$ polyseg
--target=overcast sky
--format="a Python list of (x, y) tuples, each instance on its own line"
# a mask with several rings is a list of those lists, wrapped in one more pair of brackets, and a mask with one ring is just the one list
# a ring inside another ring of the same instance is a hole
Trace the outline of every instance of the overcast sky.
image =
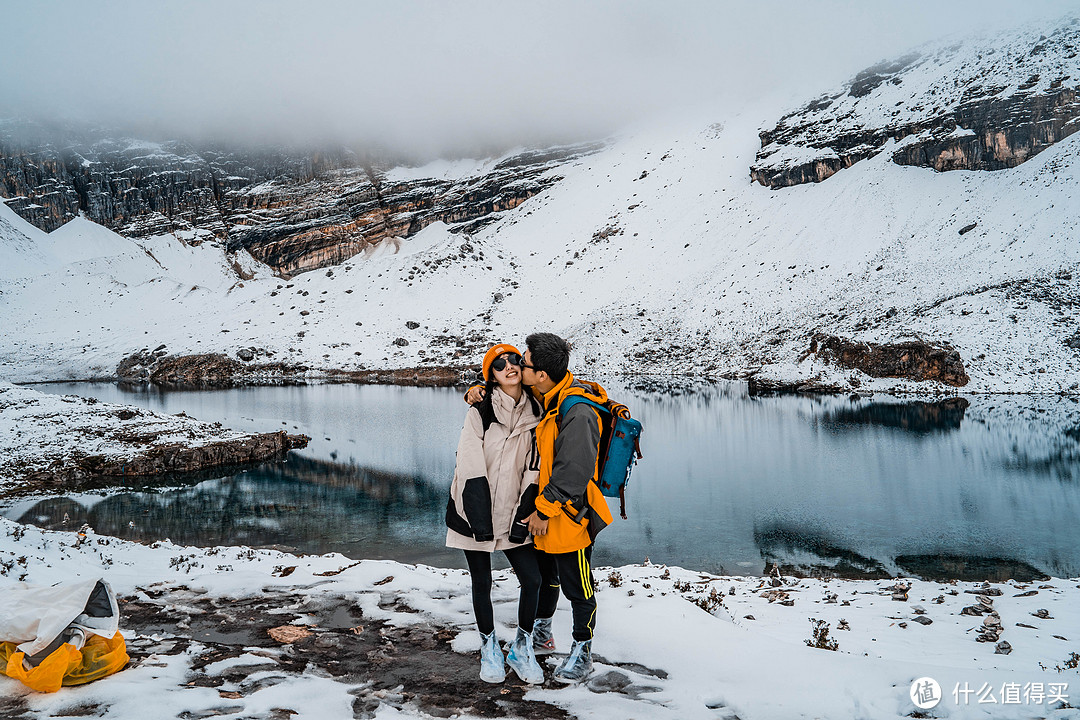
[(553, 138), (599, 136), (656, 112), (727, 111), (756, 97), (780, 95), (796, 103), (839, 84), (867, 65), (943, 36), (990, 30), (1063, 14), (1078, 4), (1061, 0), (907, 0), (763, 0), (758, 2), (596, 1), (473, 2), (388, 0), (381, 3), (342, 1), (74, 2), (7, 2), (0, 7), (2, 46), (0, 73), (0, 115), (68, 118), (123, 125), (147, 135), (317, 142), (337, 141), (430, 151), (530, 143)]

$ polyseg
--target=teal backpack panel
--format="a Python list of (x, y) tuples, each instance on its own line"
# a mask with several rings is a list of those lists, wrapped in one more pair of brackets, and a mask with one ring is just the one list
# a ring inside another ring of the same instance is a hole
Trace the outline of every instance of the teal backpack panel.
[(562, 415), (577, 403), (586, 403), (601, 413), (603, 428), (598, 451), (598, 476), (597, 483), (603, 495), (610, 497), (619, 497), (621, 502), (621, 515), (625, 520), (625, 491), (633, 467), (641, 456), (639, 440), (643, 427), (640, 422), (632, 418), (625, 418), (614, 414), (608, 407), (578, 395), (567, 397), (560, 405), (558, 414)]

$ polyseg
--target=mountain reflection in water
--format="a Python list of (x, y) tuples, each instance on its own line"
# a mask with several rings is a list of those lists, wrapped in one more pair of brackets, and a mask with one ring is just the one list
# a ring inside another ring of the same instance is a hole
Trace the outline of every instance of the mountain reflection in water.
[[(649, 560), (713, 572), (759, 574), (775, 563), (792, 573), (876, 577), (905, 573), (936, 578), (990, 579), (1080, 575), (1080, 403), (1067, 396), (974, 396), (911, 402), (889, 397), (807, 396), (750, 397), (743, 383), (673, 383), (650, 377), (625, 381), (603, 380), (611, 396), (627, 404), (644, 425), (642, 462), (634, 469), (627, 495), (628, 521), (618, 520), (599, 536), (594, 555), (596, 565), (621, 565)], [(99, 532), (140, 540), (164, 538), (195, 545), (244, 544), (462, 567), (462, 554), (445, 548), (444, 511), (465, 407), (458, 389), (339, 385), (245, 388), (191, 392), (132, 391), (103, 383), (41, 386), (47, 392), (81, 394), (219, 422), (239, 430), (303, 432), (313, 438), (311, 444), (282, 462), (167, 489), (130, 489), (10, 502), (0, 511), (6, 517), (57, 528), (67, 513), (69, 528), (88, 522)]]
[(954, 431), (960, 429), (969, 400), (957, 397), (931, 403), (924, 402), (886, 403), (857, 401), (850, 407), (843, 407), (823, 413), (820, 421), (822, 426), (832, 429), (856, 428), (861, 425), (869, 425), (900, 429), (916, 434)]
[(126, 491), (100, 498), (91, 496), (49, 498), (38, 501), (14, 519), (52, 529), (75, 529), (86, 523), (100, 533), (133, 540), (154, 540), (167, 537), (176, 543), (202, 546), (235, 545), (270, 547), (306, 553), (362, 551), (362, 557), (402, 559), (398, 549), (415, 545), (417, 561), (439, 553), (442, 537), (432, 538), (431, 528), (440, 526), (445, 508), (445, 491), (416, 475), (400, 474), (293, 456), (285, 463), (268, 463), (232, 477), (201, 482), (191, 487)]

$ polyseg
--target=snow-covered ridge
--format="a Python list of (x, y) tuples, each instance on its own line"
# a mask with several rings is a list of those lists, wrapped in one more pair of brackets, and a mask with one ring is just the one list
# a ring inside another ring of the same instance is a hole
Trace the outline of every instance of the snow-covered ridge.
[[(820, 181), (881, 149), (890, 140), (913, 136), (907, 147), (894, 151), (893, 159), (900, 164), (925, 165), (938, 169), (995, 169), (1014, 166), (1080, 128), (1080, 105), (1076, 98), (1080, 66), (1080, 17), (1068, 17), (1055, 23), (1027, 26), (1006, 34), (932, 43), (900, 58), (880, 63), (859, 73), (844, 87), (828, 92), (780, 118), (774, 127), (761, 133), (762, 146), (750, 171), (755, 181), (773, 187)], [(979, 143), (974, 135), (987, 136)]]
[[(952, 718), (986, 718), (986, 704), (952, 691), (966, 687), (994, 694), (993, 718), (1076, 717), (1062, 702), (1076, 703), (1075, 671), (1068, 668), (1070, 641), (1080, 627), (1076, 580), (990, 584), (911, 581), (829, 581), (716, 576), (646, 563), (596, 570), (598, 613), (595, 672), (589, 682), (572, 688), (550, 683), (525, 692), (525, 700), (549, 703), (584, 718), (639, 717), (690, 720), (738, 717), (748, 720), (788, 717), (900, 719), (915, 712), (909, 688), (918, 677), (932, 676), (943, 690), (938, 711)], [(97, 535), (45, 531), (0, 519), (0, 587), (18, 581), (40, 584), (104, 577), (122, 598), (120, 626), (134, 658), (127, 670), (95, 683), (49, 695), (29, 694), (15, 681), (0, 677), (0, 692), (30, 717), (56, 716), (68, 708), (92, 704), (103, 717), (136, 717), (150, 695), (159, 715), (198, 714), (254, 715), (281, 707), (297, 718), (349, 717), (358, 705), (380, 717), (430, 717), (432, 705), (470, 716), (491, 693), (514, 702), (524, 691), (511, 680), (501, 687), (476, 687), (476, 636), (467, 572), (373, 560), (354, 561), (340, 555), (302, 556), (240, 547), (201, 549), (161, 542), (146, 546)], [(496, 572), (493, 592), (497, 633), (503, 638), (513, 637), (517, 584), (510, 572)], [(452, 697), (433, 690), (419, 656), (437, 659), (455, 677)], [(570, 612), (563, 601), (553, 620), (557, 646), (569, 647)], [(1014, 682), (1017, 689), (1041, 682), (1044, 696), (1003, 703)], [(269, 628), (291, 625), (295, 642), (273, 641)], [(979, 642), (977, 637), (1000, 625), (998, 641)], [(414, 659), (396, 658), (396, 645), (417, 650)], [(357, 653), (355, 675), (341, 671), (351, 653)], [(193, 640), (192, 633), (205, 627), (211, 640)], [(383, 686), (388, 667), (393, 685)], [(994, 651), (1007, 641), (1007, 655)]]

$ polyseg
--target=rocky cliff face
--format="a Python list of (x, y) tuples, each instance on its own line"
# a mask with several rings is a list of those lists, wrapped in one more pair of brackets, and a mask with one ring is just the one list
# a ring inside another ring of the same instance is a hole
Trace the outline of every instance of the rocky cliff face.
[(50, 232), (82, 212), (92, 220), (131, 237), (196, 230), (226, 242), (231, 250), (243, 248), (284, 276), (339, 263), (374, 244), (414, 234), (433, 222), (444, 221), (467, 233), (495, 219), (495, 214), (513, 208), (560, 178), (549, 171), (562, 162), (599, 149), (600, 145), (579, 145), (518, 154), (472, 176), (457, 180), (426, 178), (396, 181), (349, 150), (326, 152), (285, 151), (237, 152), (219, 148), (197, 148), (182, 142), (153, 143), (14, 122), (0, 123), (0, 197), (26, 220)]
[(1070, 19), (1048, 34), (1031, 31), (1016, 32), (1011, 37), (929, 48), (862, 71), (841, 91), (824, 95), (782, 118), (773, 129), (760, 132), (761, 148), (750, 170), (752, 181), (774, 188), (821, 181), (863, 159), (889, 148), (895, 163), (943, 170), (994, 170), (1014, 167), (1080, 129), (1080, 102), (1076, 96), (1080, 81), (1080, 19)]

